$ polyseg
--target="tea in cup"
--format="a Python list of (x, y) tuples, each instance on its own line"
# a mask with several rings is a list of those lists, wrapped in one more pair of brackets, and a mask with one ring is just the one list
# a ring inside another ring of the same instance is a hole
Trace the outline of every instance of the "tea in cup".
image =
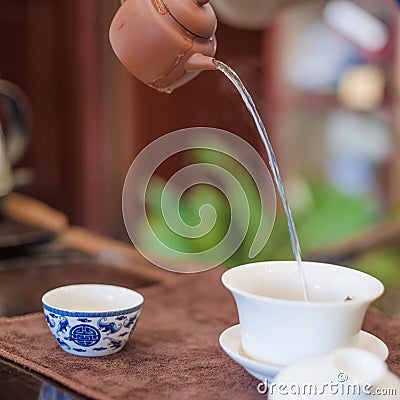
[(356, 345), (365, 314), (370, 304), (384, 293), (383, 284), (377, 279), (365, 273), (349, 268), (324, 263), (304, 262), (302, 264), (309, 297), (308, 301), (304, 300), (301, 274), (295, 261), (272, 261), (248, 264), (233, 268), (225, 272), (222, 277), (222, 282), (226, 288), (230, 290), (236, 302), (239, 316), (242, 348), (247, 355), (258, 361), (281, 366), (286, 366), (305, 359), (327, 355), (338, 348)]

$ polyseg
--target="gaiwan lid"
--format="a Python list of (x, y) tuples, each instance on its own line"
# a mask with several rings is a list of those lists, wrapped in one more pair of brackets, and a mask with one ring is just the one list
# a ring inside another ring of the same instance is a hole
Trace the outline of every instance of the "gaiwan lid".
[(215, 13), (208, 0), (164, 0), (164, 3), (169, 12), (178, 23), (195, 35), (205, 39), (210, 39), (215, 33), (217, 26), (217, 21)]

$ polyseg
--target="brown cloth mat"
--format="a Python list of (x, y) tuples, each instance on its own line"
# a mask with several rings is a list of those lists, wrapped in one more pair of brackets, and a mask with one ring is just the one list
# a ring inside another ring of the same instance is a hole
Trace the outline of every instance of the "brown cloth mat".
[[(127, 399), (226, 399), (245, 400), (266, 398), (257, 392), (258, 381), (228, 357), (219, 347), (218, 340), (221, 331), (238, 322), (236, 311), (231, 295), (220, 283), (221, 269), (200, 274), (180, 277), (177, 282), (152, 286), (141, 291), (145, 298), (144, 308), (137, 327), (124, 349), (115, 355), (99, 358), (88, 358), (70, 355), (62, 350), (51, 335), (41, 313), (20, 317), (0, 319), (0, 355), (34, 371), (44, 375), (85, 396), (98, 400)], [(388, 363), (391, 370), (400, 376), (400, 320), (385, 315), (375, 310), (369, 310), (364, 329), (378, 336), (386, 342), (390, 351)]]

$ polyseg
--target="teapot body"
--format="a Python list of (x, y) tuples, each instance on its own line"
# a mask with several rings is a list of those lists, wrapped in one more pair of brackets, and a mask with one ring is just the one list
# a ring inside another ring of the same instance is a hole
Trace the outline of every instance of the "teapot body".
[(208, 39), (200, 37), (190, 32), (177, 22), (165, 6), (162, 0), (126, 0), (117, 12), (110, 27), (110, 40), (114, 51), (124, 66), (135, 76), (144, 83), (160, 92), (170, 92), (188, 82), (197, 76), (202, 70), (189, 70), (184, 67), (192, 55), (199, 53), (208, 57), (213, 57), (216, 51), (216, 40), (215, 35)]

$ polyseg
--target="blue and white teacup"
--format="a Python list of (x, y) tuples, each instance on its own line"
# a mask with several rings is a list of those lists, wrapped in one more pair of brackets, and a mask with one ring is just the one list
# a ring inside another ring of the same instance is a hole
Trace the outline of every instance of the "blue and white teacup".
[(51, 331), (61, 348), (67, 352), (75, 355), (92, 357), (109, 355), (120, 351), (126, 343), (138, 320), (144, 299), (142, 295), (133, 290), (117, 286), (97, 284), (80, 284), (56, 288), (44, 294), (42, 298), (42, 303), (47, 323)]

